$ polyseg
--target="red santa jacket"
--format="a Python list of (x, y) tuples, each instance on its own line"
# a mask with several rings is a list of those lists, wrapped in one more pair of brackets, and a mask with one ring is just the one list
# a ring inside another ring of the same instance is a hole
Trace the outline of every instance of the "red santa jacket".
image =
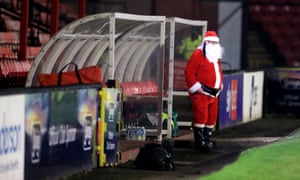
[(223, 78), (220, 60), (216, 63), (213, 63), (208, 60), (203, 54), (202, 50), (200, 49), (196, 49), (193, 53), (188, 62), (185, 69), (185, 75), (186, 83), (190, 94), (191, 93), (195, 93), (201, 86), (202, 85), (208, 86), (210, 88), (220, 89), (222, 88)]

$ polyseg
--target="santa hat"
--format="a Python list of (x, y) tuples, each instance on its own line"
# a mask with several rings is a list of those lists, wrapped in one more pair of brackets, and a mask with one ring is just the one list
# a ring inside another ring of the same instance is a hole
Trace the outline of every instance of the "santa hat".
[(214, 31), (207, 31), (205, 34), (204, 39), (202, 40), (206, 41), (210, 41), (219, 42), (219, 38), (216, 32)]

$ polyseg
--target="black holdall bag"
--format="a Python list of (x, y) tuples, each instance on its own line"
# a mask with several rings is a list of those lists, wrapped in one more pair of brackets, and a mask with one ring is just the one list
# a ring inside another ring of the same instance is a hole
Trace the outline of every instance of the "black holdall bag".
[(145, 147), (141, 147), (139, 152), (134, 163), (137, 169), (158, 170), (164, 171), (173, 170), (175, 169), (175, 166), (173, 162), (173, 153), (172, 146), (168, 140), (163, 140), (162, 144), (154, 143), (148, 143), (143, 146)]

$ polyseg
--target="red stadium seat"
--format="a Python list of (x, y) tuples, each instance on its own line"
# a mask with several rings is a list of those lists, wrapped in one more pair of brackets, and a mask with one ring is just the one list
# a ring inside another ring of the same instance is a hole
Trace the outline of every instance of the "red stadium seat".
[(7, 46), (13, 48), (19, 45), (19, 34), (16, 32), (0, 32), (0, 46)]
[(46, 44), (49, 40), (50, 38), (50, 34), (44, 33), (40, 33), (39, 36), (40, 42), (42, 46)]
[(6, 26), (8, 31), (17, 31), (17, 33), (20, 29), (20, 21), (11, 19), (7, 19), (5, 20)]
[(43, 24), (48, 24), (50, 22), (50, 18), (51, 16), (46, 12), (40, 12), (40, 17)]
[(287, 3), (288, 0), (273, 0), (273, 3), (278, 4), (283, 4)]
[(300, 24), (300, 13), (299, 15), (295, 15), (291, 20), (291, 23), (294, 28), (298, 28)]
[(263, 5), (259, 6), (261, 7), (261, 12), (266, 15), (272, 15), (276, 13), (276, 9), (277, 7), (275, 5), (271, 4), (266, 4), (268, 5)]
[(8, 59), (14, 57), (15, 55), (11, 48), (7, 47), (0, 47), (0, 58), (3, 59)]
[(292, 44), (291, 44), (294, 50), (297, 51), (299, 50), (300, 44), (300, 39), (299, 38), (295, 38), (292, 42)]
[(124, 95), (130, 96), (131, 95), (157, 95), (158, 93), (158, 89), (157, 84), (153, 81), (139, 81), (137, 82), (125, 82), (121, 83), (121, 87), (123, 91)]
[(34, 59), (39, 53), (41, 49), (41, 47), (29, 47), (31, 46), (27, 47), (27, 59)]

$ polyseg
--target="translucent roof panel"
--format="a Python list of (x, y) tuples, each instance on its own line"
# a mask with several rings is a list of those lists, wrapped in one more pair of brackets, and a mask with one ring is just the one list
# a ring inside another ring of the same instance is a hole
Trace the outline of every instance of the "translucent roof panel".
[[(57, 73), (66, 64), (70, 62), (76, 63), (79, 68), (94, 65), (100, 65), (102, 69), (104, 80), (111, 79), (116, 79), (122, 81), (159, 80), (159, 74), (157, 65), (159, 65), (163, 59), (160, 55), (164, 47), (164, 34), (165, 16), (148, 16), (120, 13), (103, 13), (101, 14), (91, 15), (77, 20), (66, 26), (51, 38), (41, 51), (34, 61), (31, 69), (27, 78), (26, 87), (32, 87), (39, 86), (38, 79), (38, 74), (43, 73)], [(73, 70), (71, 66), (67, 71)]]
[[(122, 81), (136, 81), (147, 80), (158, 77), (150, 77), (150, 75), (159, 75), (156, 73), (150, 72), (151, 67), (150, 64), (153, 66), (159, 62), (160, 42), (160, 31), (161, 33), (160, 23), (154, 23), (144, 23), (134, 28), (129, 31), (124, 36), (120, 37), (116, 43), (116, 47), (115, 68), (115, 79), (119, 79)], [(148, 75), (144, 74), (148, 72)]]

